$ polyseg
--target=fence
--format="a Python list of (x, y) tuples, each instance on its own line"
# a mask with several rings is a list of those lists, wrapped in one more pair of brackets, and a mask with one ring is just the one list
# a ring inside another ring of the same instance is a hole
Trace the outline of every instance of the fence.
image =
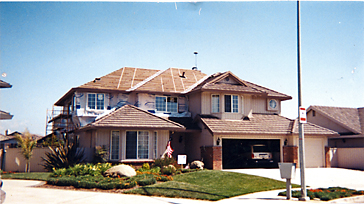
[(335, 167), (353, 169), (357, 169), (364, 170), (364, 148), (331, 148), (330, 151), (331, 163), (331, 167)]
[[(19, 148), (8, 148), (6, 150), (4, 166), (0, 168), (4, 171), (23, 172), (25, 171), (25, 167), (26, 161), (21, 153), (21, 149)], [(30, 160), (30, 171), (33, 172), (44, 172), (46, 171), (42, 165), (43, 162), (42, 157), (45, 157), (45, 153), (50, 151), (48, 147), (43, 147), (45, 148), (37, 148), (33, 149), (33, 155), (31, 159)], [(93, 150), (92, 148), (84, 148), (85, 157), (88, 161), (92, 160), (92, 156)], [(3, 158), (2, 154), (0, 154), (1, 158)], [(1, 153), (2, 153), (2, 149), (1, 148)]]

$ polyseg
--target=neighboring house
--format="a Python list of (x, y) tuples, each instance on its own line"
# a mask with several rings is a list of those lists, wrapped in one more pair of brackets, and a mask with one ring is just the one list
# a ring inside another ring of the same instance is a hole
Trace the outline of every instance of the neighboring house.
[[(0, 110), (0, 120), (8, 120), (12, 119), (13, 115), (10, 114), (10, 113)], [(10, 88), (13, 86), (8, 83), (1, 80), (0, 81), (0, 88)]]
[(329, 139), (329, 147), (364, 147), (364, 108), (350, 108), (340, 107), (318, 106), (310, 106), (307, 110), (307, 120), (310, 122), (335, 131), (339, 133), (340, 135), (333, 137)]
[[(281, 101), (290, 100), (291, 96), (242, 80), (230, 72), (218, 73), (207, 75), (198, 70), (171, 68), (164, 70), (157, 70), (125, 67), (80, 86), (71, 89), (56, 102), (55, 106), (63, 107), (60, 113), (53, 116), (49, 121), (52, 125), (54, 134), (70, 134), (78, 137), (80, 146), (89, 149), (93, 149), (97, 146), (105, 147), (109, 151), (110, 161), (127, 163), (150, 162), (164, 154), (169, 139), (174, 150), (173, 157), (185, 153), (189, 162), (203, 159), (207, 168), (220, 169), (244, 167), (245, 163), (242, 157), (252, 145), (263, 145), (271, 151), (275, 166), (280, 161), (298, 162), (298, 134), (296, 121), (281, 116)], [(329, 137), (337, 135), (336, 132), (307, 122), (305, 126), (306, 146), (306, 166), (313, 167), (325, 167), (325, 149)], [(93, 155), (89, 155), (90, 161)]]

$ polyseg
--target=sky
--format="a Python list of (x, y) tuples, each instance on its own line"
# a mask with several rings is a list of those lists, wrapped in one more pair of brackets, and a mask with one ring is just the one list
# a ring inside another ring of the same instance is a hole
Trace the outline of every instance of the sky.
[[(292, 100), (282, 102), (282, 115), (292, 119), (298, 117), (297, 58), (297, 3), (293, 1), (253, 2), (166, 2), (162, 3), (152, 2), (147, 3), (135, 2), (0, 2), (0, 79), (11, 84), (13, 88), (0, 90), (0, 109), (14, 115), (13, 120), (0, 120), (0, 133), (4, 134), (6, 129), (22, 132), (27, 129), (34, 134), (44, 135), (45, 131), (47, 109), (52, 109), (52, 105), (70, 89), (81, 85), (125, 66), (164, 70), (170, 67), (191, 69), (195, 64), (194, 52), (198, 51), (197, 60), (198, 69), (207, 74), (230, 71), (240, 78), (292, 96)], [(301, 58), (302, 80), (302, 105), (307, 108), (311, 105), (318, 105), (359, 108), (364, 106), (364, 1), (335, 2), (302, 1), (301, 6)]]

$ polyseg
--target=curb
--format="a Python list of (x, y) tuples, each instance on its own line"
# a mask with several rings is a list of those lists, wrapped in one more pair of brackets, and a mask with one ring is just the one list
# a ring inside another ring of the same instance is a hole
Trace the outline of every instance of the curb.
[(355, 197), (351, 197), (336, 199), (335, 200), (328, 202), (331, 203), (364, 203), (364, 196), (353, 196)]

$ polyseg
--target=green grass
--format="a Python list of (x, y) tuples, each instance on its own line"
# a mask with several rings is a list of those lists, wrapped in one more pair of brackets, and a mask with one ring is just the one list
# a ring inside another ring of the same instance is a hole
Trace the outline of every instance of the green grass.
[(32, 172), (30, 173), (15, 173), (1, 174), (1, 178), (4, 179), (16, 179), (33, 180), (37, 180), (46, 181), (48, 177), (49, 177), (51, 173), (47, 172)]
[(285, 182), (278, 181), (271, 179), (250, 175), (238, 173), (219, 171), (205, 170), (185, 174), (175, 175), (173, 181), (151, 185), (127, 191), (124, 193), (132, 193), (137, 194), (158, 196), (175, 197), (209, 200), (213, 201), (245, 194), (256, 192), (278, 189), (285, 189), (286, 185)]

